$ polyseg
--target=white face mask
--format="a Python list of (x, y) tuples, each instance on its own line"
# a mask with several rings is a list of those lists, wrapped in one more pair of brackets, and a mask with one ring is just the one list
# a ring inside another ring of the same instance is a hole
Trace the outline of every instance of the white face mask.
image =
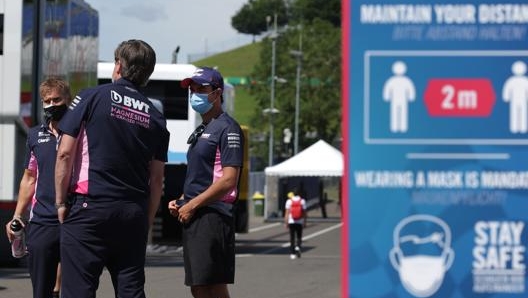
[(418, 256), (406, 257), (402, 257), (399, 272), (400, 278), (407, 291), (417, 297), (429, 297), (437, 291), (442, 283), (446, 269), (444, 265), (444, 260), (442, 257), (426, 256), (416, 255)]

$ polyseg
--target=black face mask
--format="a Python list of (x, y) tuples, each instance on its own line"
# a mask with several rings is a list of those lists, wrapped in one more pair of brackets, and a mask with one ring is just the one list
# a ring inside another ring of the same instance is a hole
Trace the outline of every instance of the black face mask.
[(67, 105), (63, 104), (61, 105), (54, 105), (44, 108), (44, 119), (47, 124), (51, 121), (59, 121), (63, 116), (67, 110)]

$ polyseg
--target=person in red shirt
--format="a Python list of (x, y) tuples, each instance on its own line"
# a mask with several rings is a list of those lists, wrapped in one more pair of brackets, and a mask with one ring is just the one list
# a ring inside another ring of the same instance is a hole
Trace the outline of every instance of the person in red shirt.
[(301, 258), (301, 249), (303, 228), (306, 226), (307, 218), (306, 205), (306, 201), (299, 195), (295, 192), (288, 192), (288, 198), (285, 204), (284, 222), (286, 227), (289, 229), (290, 237), (290, 258), (292, 259)]

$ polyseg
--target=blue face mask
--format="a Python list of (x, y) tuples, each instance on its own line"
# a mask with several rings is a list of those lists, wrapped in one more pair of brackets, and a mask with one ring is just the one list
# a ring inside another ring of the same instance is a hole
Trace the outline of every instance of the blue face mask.
[(208, 94), (197, 93), (193, 93), (190, 99), (190, 103), (192, 108), (198, 113), (203, 115), (204, 114), (211, 110), (212, 106), (213, 108), (213, 103), (212, 103), (208, 101), (208, 97), (212, 92)]

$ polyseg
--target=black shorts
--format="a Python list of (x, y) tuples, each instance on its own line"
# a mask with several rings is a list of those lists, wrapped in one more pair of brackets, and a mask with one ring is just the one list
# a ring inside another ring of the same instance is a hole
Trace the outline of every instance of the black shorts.
[(234, 221), (232, 217), (224, 215), (213, 209), (208, 207), (198, 209), (189, 223), (184, 225), (182, 234), (184, 260), (185, 278), (185, 285), (189, 286), (202, 285), (225, 284), (230, 284), (234, 283), (235, 268), (235, 242)]

